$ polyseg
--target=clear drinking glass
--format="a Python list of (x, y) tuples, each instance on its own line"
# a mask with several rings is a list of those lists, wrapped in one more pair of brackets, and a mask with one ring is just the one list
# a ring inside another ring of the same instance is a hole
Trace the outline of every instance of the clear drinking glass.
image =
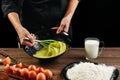
[[(100, 57), (101, 52), (102, 53), (104, 46), (104, 42), (99, 40), (98, 38), (94, 37), (87, 37), (89, 38), (85, 38), (84, 45), (85, 50), (85, 54), (86, 60), (91, 60), (96, 59), (99, 55)], [(100, 46), (101, 44), (101, 48), (100, 50)]]

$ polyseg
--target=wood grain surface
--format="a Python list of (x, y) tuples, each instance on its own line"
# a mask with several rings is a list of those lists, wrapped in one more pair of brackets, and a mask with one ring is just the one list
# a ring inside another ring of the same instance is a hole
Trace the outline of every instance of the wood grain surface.
[[(85, 60), (85, 53), (84, 48), (71, 48), (67, 51), (61, 56), (56, 59), (57, 60), (52, 61), (48, 61), (44, 62), (35, 58), (32, 57), (27, 54), (26, 53), (22, 48), (0, 48), (1, 49), (7, 52), (7, 54), (8, 54), (14, 58), (18, 61), (23, 63), (27, 65), (33, 64), (37, 66), (42, 66), (42, 67), (51, 69), (54, 74), (54, 76), (53, 80), (63, 80), (62, 75), (61, 77), (61, 72), (64, 67), (68, 64), (74, 62), (82, 61), (83, 62), (87, 62), (89, 61)], [(103, 52), (100, 57), (93, 61), (99, 63), (103, 63), (114, 66), (120, 71), (120, 48), (118, 47), (113, 47), (108, 48), (105, 48), (103, 51)], [(0, 77), (4, 76), (3, 77), (5, 76), (3, 75), (7, 75), (5, 73), (1, 72), (0, 73)], [(3, 65), (1, 63), (0, 68), (1, 71), (3, 69)], [(8, 80), (16, 80), (18, 79), (9, 78), (9, 79), (5, 79)], [(120, 76), (119, 74), (118, 80), (120, 80)], [(5, 77), (7, 78), (7, 76)], [(1, 78), (0, 80), (2, 80)]]

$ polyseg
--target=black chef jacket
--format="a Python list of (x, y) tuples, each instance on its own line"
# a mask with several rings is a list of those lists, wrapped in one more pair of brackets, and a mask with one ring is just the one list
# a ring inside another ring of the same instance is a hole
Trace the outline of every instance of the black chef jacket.
[(38, 31), (42, 29), (45, 30), (43, 29), (48, 29), (52, 27), (55, 27), (60, 25), (60, 22), (64, 15), (67, 8), (67, 7), (69, 0), (2, 0), (2, 9), (5, 16), (10, 12), (17, 12), (19, 14), (22, 25), (27, 28), (30, 32), (34, 32)]

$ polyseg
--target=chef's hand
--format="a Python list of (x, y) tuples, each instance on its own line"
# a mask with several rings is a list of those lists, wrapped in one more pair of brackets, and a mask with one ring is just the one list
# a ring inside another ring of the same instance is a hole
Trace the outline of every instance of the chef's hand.
[[(35, 35), (31, 33), (30, 34), (28, 30), (23, 27), (22, 28), (21, 30), (20, 28), (18, 32), (17, 30), (20, 41), (21, 46), (22, 45), (26, 45), (30, 47), (36, 44), (36, 42), (34, 41), (36, 37), (35, 36)], [(28, 37), (29, 39), (29, 41), (25, 40), (24, 41), (24, 37)]]
[(53, 29), (57, 29), (56, 33), (58, 34), (63, 31), (68, 32), (71, 20), (69, 17), (64, 17), (61, 21), (60, 25), (56, 27), (51, 28)]

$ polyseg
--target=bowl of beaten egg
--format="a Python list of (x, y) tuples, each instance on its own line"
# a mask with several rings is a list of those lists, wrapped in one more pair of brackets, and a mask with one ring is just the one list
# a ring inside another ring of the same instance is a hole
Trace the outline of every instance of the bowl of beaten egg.
[(35, 33), (37, 41), (38, 40), (40, 40), (40, 42), (37, 42), (39, 43), (31, 47), (25, 46), (24, 47), (25, 52), (29, 55), (35, 58), (42, 60), (48, 60), (46, 61), (51, 60), (53, 60), (64, 54), (69, 48), (71, 45), (71, 40), (69, 36), (66, 32), (61, 32), (60, 34), (56, 34), (56, 31), (54, 30), (47, 30), (43, 31), (40, 31)]

